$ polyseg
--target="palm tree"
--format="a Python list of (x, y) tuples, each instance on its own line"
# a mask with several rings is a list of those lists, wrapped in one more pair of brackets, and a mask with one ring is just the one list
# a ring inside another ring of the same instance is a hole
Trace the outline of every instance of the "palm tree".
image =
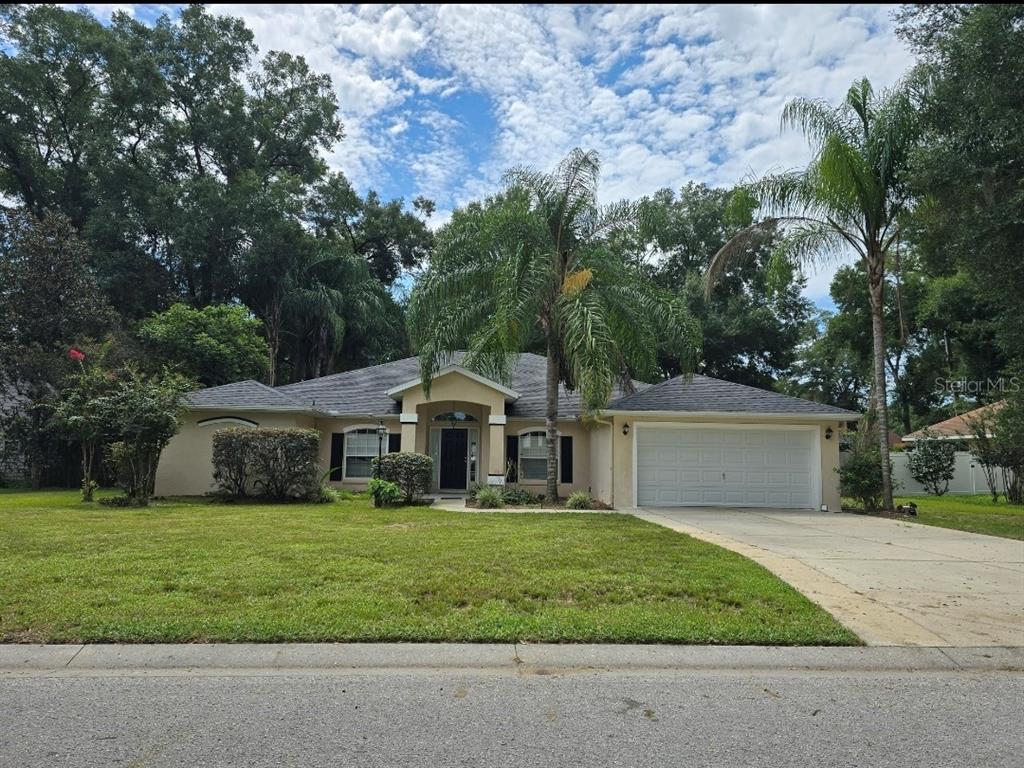
[(636, 226), (637, 211), (627, 202), (604, 207), (596, 204), (599, 161), (596, 153), (574, 149), (551, 174), (520, 168), (506, 174), (506, 187), (501, 195), (458, 212), (440, 233), (430, 266), (411, 294), (409, 319), (413, 342), (419, 351), (424, 387), (429, 390), (431, 378), (460, 347), (468, 350), (463, 364), (497, 380), (507, 380), (513, 359), (531, 343), (544, 347), (546, 358), (547, 499), (557, 499), (557, 419), (559, 383), (579, 392), (582, 405), (591, 416), (606, 406), (617, 381), (629, 391), (633, 378), (646, 378), (656, 371), (658, 349), (667, 349), (692, 362), (699, 347), (699, 330), (682, 303), (656, 288), (610, 241), (618, 232)]
[(787, 104), (782, 115), (782, 126), (801, 129), (814, 151), (812, 159), (805, 169), (767, 176), (742, 188), (742, 193), (754, 197), (767, 218), (739, 232), (713, 257), (707, 272), (707, 288), (710, 293), (721, 274), (747, 253), (750, 239), (766, 230), (782, 229), (785, 233), (776, 257), (795, 261), (799, 265), (827, 260), (853, 250), (863, 263), (869, 283), (873, 347), (873, 399), (882, 464), (884, 509), (893, 508), (889, 453), (884, 316), (884, 290), (887, 258), (900, 239), (902, 215), (908, 207), (907, 169), (909, 155), (919, 136), (916, 110), (906, 87), (875, 94), (867, 78), (853, 83), (844, 100), (837, 107), (820, 100), (795, 99)]

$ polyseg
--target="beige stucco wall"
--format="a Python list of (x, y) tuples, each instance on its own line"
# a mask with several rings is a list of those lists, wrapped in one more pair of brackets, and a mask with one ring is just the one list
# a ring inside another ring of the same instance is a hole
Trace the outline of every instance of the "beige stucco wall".
[(610, 504), (613, 504), (613, 469), (612, 446), (612, 426), (608, 424), (594, 424), (588, 428), (589, 438), (589, 470), (590, 496)]
[[(822, 503), (827, 504), (830, 510), (839, 510), (840, 498), (838, 469), (839, 463), (839, 434), (843, 422), (800, 419), (784, 420), (744, 415), (735, 417), (717, 417), (713, 419), (706, 417), (629, 416), (614, 416), (611, 433), (613, 470), (613, 504), (618, 508), (632, 508), (635, 504), (633, 482), (633, 443), (635, 436), (634, 424), (646, 422), (707, 424), (711, 426), (722, 423), (763, 425), (798, 424), (817, 425), (819, 433), (821, 469)], [(825, 440), (825, 429), (830, 426), (834, 432), (830, 440)], [(622, 428), (628, 422), (631, 427), (629, 436), (622, 435)]]
[(227, 424), (200, 426), (197, 422), (215, 418), (227, 418), (236, 417), (256, 422), (260, 427), (279, 428), (314, 428), (313, 418), (302, 414), (246, 411), (236, 413), (203, 410), (188, 413), (178, 434), (174, 436), (161, 454), (155, 481), (155, 495), (162, 496), (202, 495), (215, 489), (212, 476), (212, 436), (217, 429), (233, 425)]

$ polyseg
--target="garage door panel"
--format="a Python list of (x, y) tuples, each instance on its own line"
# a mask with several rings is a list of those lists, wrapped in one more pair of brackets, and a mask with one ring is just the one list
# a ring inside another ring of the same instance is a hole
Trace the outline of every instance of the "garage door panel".
[(756, 427), (734, 429), (708, 428), (642, 428), (637, 430), (637, 503), (641, 506), (727, 505), (808, 508), (814, 506), (817, 455), (815, 443), (817, 430), (760, 429)]

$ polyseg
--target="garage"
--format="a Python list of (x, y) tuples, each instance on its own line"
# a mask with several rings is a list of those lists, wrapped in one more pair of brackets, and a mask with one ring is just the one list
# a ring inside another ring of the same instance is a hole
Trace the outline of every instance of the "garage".
[(634, 469), (636, 506), (723, 506), (736, 507), (817, 508), (821, 502), (820, 451), (819, 434), (817, 426), (746, 424), (726, 425), (650, 423), (636, 425)]

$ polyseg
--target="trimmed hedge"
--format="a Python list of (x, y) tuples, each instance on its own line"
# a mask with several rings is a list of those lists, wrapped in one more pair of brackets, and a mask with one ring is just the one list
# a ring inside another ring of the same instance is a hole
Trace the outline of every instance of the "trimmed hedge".
[(317, 500), (320, 488), (319, 431), (308, 429), (237, 428), (218, 429), (213, 435), (213, 476), (223, 494), (237, 498), (253, 495), (270, 499)]
[(377, 475), (382, 479), (396, 483), (402, 489), (405, 503), (410, 503), (416, 500), (424, 493), (429, 491), (432, 478), (433, 462), (431, 457), (423, 454), (408, 452), (386, 454), (380, 458), (373, 458), (373, 466)]

